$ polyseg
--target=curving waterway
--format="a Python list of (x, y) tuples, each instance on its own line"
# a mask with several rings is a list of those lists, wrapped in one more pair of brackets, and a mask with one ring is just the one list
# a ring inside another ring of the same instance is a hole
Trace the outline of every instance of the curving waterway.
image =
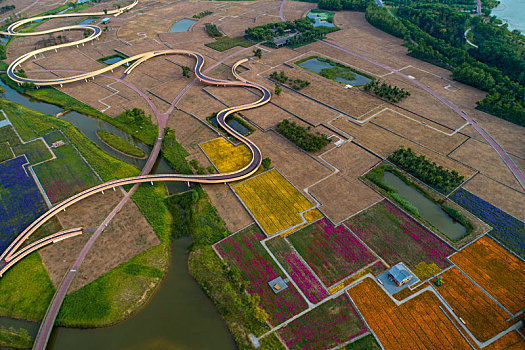
[[(59, 350), (63, 349), (88, 350), (99, 348), (104, 350), (137, 349), (191, 349), (216, 350), (236, 349), (236, 345), (224, 322), (213, 304), (189, 273), (187, 266), (188, 251), (192, 238), (184, 238), (173, 241), (172, 252), (169, 270), (157, 291), (146, 306), (130, 319), (112, 327), (91, 329), (81, 329), (54, 327), (47, 349)], [(151, 148), (134, 140), (122, 131), (103, 121), (74, 112), (70, 112), (61, 117), (77, 126), (81, 132), (108, 153), (141, 169), (145, 161), (125, 156), (104, 144), (96, 135), (96, 130), (101, 129), (117, 134), (138, 146), (149, 155)], [(56, 115), (62, 111), (61, 107), (35, 100), (16, 91), (0, 81), (0, 85), (6, 90), (0, 97), (7, 99), (46, 114)], [(0, 317), (0, 326), (27, 329), (30, 335), (35, 336), (39, 326), (39, 323)], [(167, 162), (159, 157), (152, 171), (154, 173), (173, 173)], [(188, 188), (185, 182), (167, 183), (170, 193), (182, 192)]]

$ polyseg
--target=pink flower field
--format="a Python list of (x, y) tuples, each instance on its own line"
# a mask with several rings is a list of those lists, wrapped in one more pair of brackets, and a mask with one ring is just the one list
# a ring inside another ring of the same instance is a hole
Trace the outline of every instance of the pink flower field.
[(346, 294), (342, 295), (325, 303), (290, 323), (278, 331), (283, 340), (290, 349), (329, 349), (346, 342), (369, 331), (361, 319)]
[(288, 238), (298, 252), (328, 288), (339, 281), (361, 269), (377, 259), (356, 237), (343, 226), (334, 227), (329, 223), (327, 219), (322, 219), (317, 222), (286, 237)]
[(407, 264), (410, 268), (414, 268), (417, 264), (423, 261), (428, 264), (434, 263), (443, 269), (450, 265), (446, 258), (455, 251), (428, 230), (388, 201), (384, 201), (353, 217), (345, 223), (355, 234), (389, 264), (394, 265), (401, 261)]
[(310, 270), (300, 259), (284, 238), (278, 236), (266, 242), (268, 247), (276, 257), (284, 268), (296, 283), (311, 303), (316, 303), (329, 296), (329, 294), (323, 287)]
[(254, 226), (250, 227), (227, 238), (215, 246), (219, 253), (228, 263), (236, 266), (240, 271), (243, 279), (249, 282), (248, 288), (248, 292), (252, 294), (258, 294), (261, 299), (260, 305), (270, 316), (269, 321), (273, 326), (283, 322), (307, 308), (307, 304), (292, 283), (288, 283), (288, 288), (276, 294), (267, 283), (280, 275), (283, 279), (287, 278), (264, 248), (259, 241), (265, 238), (261, 231)]

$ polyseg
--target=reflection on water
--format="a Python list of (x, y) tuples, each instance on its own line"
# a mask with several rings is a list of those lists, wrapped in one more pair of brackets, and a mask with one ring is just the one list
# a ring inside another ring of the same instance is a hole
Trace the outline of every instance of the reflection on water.
[[(318, 74), (325, 68), (333, 68), (334, 66), (328, 62), (322, 62), (316, 58), (312, 58), (308, 60), (298, 64), (300, 66), (306, 69), (314, 72)], [(372, 80), (357, 73), (354, 73), (356, 77), (352, 80), (345, 79), (339, 76), (334, 79), (334, 80), (344, 84), (348, 84), (354, 86), (358, 86), (365, 85)]]
[[(245, 136), (249, 134), (250, 130), (243, 125), (232, 117), (231, 117), (226, 120), (226, 124), (227, 124), (236, 131), (240, 133), (241, 135)], [(214, 118), (210, 118), (210, 122), (216, 127), (218, 127), (218, 123), (216, 117), (212, 117)]]
[(383, 181), (389, 186), (397, 190), (400, 195), (405, 198), (417, 208), (421, 216), (437, 228), (448, 237), (454, 241), (466, 235), (466, 228), (447, 214), (444, 210), (432, 201), (424, 196), (414, 188), (408, 185), (397, 176), (391, 172), (385, 171)]

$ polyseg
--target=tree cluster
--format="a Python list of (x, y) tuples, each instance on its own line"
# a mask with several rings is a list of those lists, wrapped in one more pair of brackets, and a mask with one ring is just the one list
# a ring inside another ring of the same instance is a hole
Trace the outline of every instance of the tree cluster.
[(206, 24), (205, 27), (207, 33), (212, 37), (220, 37), (224, 35), (217, 29), (217, 28), (215, 24)]
[(1, 7), (0, 8), (0, 14), (2, 14), (11, 10), (15, 9), (15, 5), (6, 5)]
[(393, 86), (384, 82), (382, 83), (378, 80), (373, 80), (364, 86), (364, 90), (367, 91), (373, 90), (374, 94), (382, 98), (384, 98), (392, 102), (396, 103), (409, 96), (410, 96), (410, 92), (401, 88), (396, 87), (398, 86)]
[(311, 84), (310, 83), (310, 82), (305, 80), (299, 79), (292, 79), (287, 76), (284, 71), (279, 72), (278, 74), (276, 70), (270, 74), (270, 77), (280, 83), (289, 85), (290, 86), (294, 89), (296, 90), (300, 90), (305, 87)]
[(341, 10), (357, 11), (364, 12), (368, 6), (369, 0), (318, 0), (318, 9), (338, 11)]
[(277, 124), (277, 128), (278, 132), (294, 143), (299, 147), (309, 152), (316, 152), (320, 150), (329, 143), (332, 141), (325, 135), (319, 133), (313, 134), (308, 132), (308, 129), (298, 125), (295, 122), (285, 119)]
[(213, 12), (211, 11), (206, 10), (206, 11), (199, 12), (198, 14), (193, 15), (193, 18), (200, 19), (211, 14), (213, 14)]
[(411, 148), (407, 148), (401, 147), (388, 156), (388, 160), (397, 165), (422, 181), (430, 185), (442, 193), (448, 193), (462, 183), (464, 176), (460, 176), (455, 170), (450, 171), (437, 164), (426, 159), (425, 155), (418, 156)]

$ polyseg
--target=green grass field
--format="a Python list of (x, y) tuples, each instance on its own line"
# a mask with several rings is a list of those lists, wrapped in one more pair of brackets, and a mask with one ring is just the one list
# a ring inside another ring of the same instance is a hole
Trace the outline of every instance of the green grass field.
[(0, 162), (2, 162), (13, 158), (13, 153), (8, 143), (6, 142), (0, 142)]
[(81, 157), (72, 145), (68, 144), (54, 149), (54, 152), (57, 158), (51, 161), (37, 165), (33, 168), (52, 203), (57, 203), (73, 195), (100, 183), (100, 181), (91, 169)]
[(78, 130), (75, 126), (68, 122), (24, 107), (21, 115), (17, 113), (19, 105), (13, 102), (2, 99), (0, 99), (0, 108), (4, 109), (9, 118), (23, 139), (27, 141), (39, 136), (43, 136), (54, 131), (61, 130), (65, 135), (87, 160), (104, 181), (116, 178), (123, 178), (138, 175), (140, 171), (133, 166), (125, 162), (119, 160), (107, 154)]
[(40, 139), (24, 144), (20, 144), (12, 148), (16, 156), (21, 156), (19, 155), (25, 154), (27, 158), (31, 165), (32, 165), (48, 160), (52, 158), (52, 154), (44, 143), (44, 141)]
[(241, 36), (232, 38), (225, 36), (216, 38), (214, 42), (208, 43), (204, 45), (221, 52), (225, 51), (234, 47), (239, 46), (247, 48), (255, 44), (255, 43)]
[(124, 154), (139, 158), (143, 158), (147, 155), (143, 150), (133, 144), (122, 138), (109, 132), (102, 130), (97, 130), (97, 135), (100, 139), (111, 147), (116, 149)]
[(55, 289), (38, 253), (32, 253), (19, 262), (2, 277), (0, 285), (0, 315), (5, 316), (34, 320), (40, 320), (42, 319), (54, 293)]

